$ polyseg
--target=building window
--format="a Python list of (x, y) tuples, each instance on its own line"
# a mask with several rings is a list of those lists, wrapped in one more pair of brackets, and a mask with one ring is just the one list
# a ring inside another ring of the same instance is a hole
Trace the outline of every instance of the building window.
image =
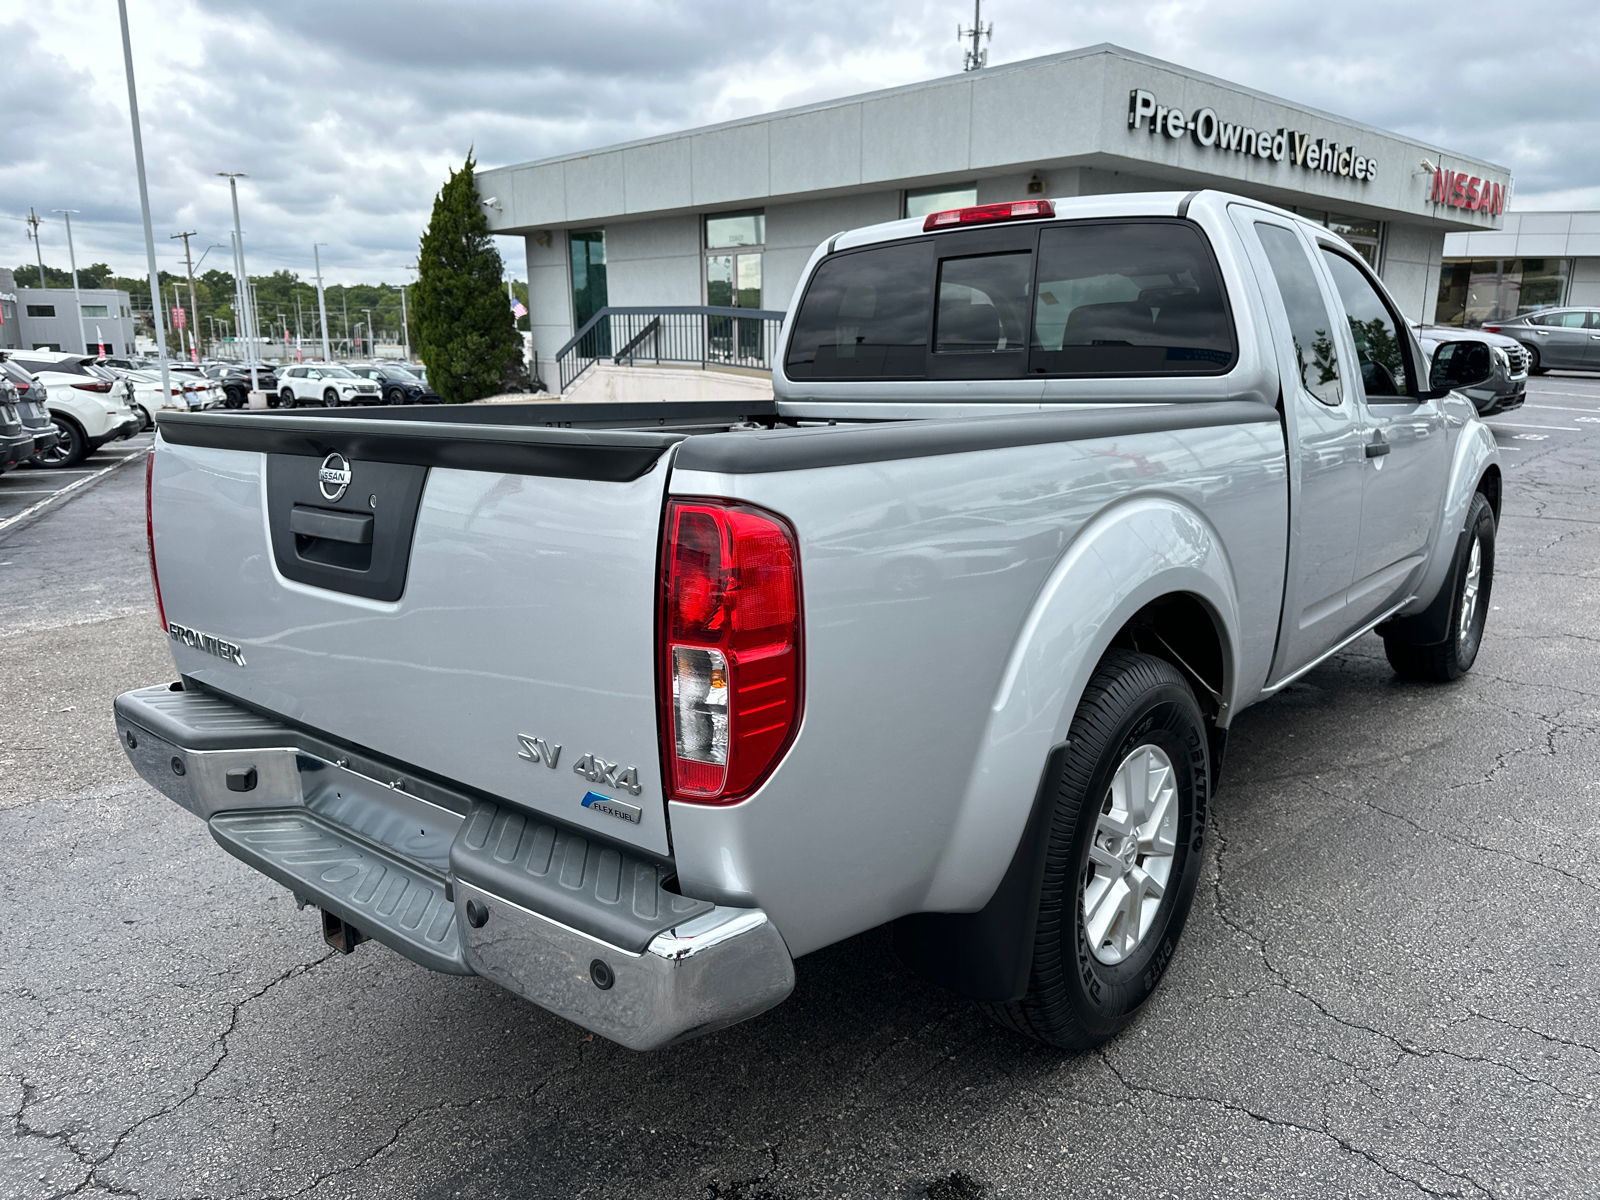
[(1301, 216), (1325, 227), (1345, 239), (1366, 261), (1376, 274), (1381, 272), (1383, 243), (1385, 226), (1383, 222), (1321, 210), (1297, 208), (1296, 212)]
[(52, 318), (56, 316), (55, 305), (44, 305), (28, 304), (25, 309), (28, 316), (34, 318)]
[(86, 318), (105, 318), (109, 316), (108, 306), (103, 304), (99, 305), (86, 304), (81, 306), (82, 316)]
[(1475, 328), (1490, 320), (1501, 320), (1544, 308), (1565, 305), (1574, 260), (1566, 258), (1525, 258), (1501, 260), (1446, 260), (1442, 266), (1434, 323)]
[(765, 232), (764, 212), (757, 212), (710, 215), (705, 218), (705, 304), (717, 307), (762, 308), (762, 256)]
[(128, 319), (130, 315), (128, 306), (124, 305), (121, 308), (121, 314), (123, 319)]
[[(604, 230), (571, 231), (569, 238), (574, 328), (577, 332), (601, 309), (608, 305), (608, 297)], [(609, 328), (597, 330), (600, 340), (596, 351), (601, 354), (610, 354)]]
[(904, 194), (902, 215), (907, 218), (924, 217), (931, 213), (972, 206), (977, 204), (977, 191), (975, 182), (921, 189), (909, 189)]

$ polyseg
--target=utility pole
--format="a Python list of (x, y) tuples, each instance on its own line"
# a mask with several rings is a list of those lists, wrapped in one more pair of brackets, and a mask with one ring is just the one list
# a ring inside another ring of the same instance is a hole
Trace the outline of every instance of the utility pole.
[(129, 98), (130, 114), (142, 215), (142, 221), (147, 253), (147, 265), (154, 310), (153, 314), (163, 397), (170, 396), (170, 375), (165, 339), (165, 323), (162, 316), (158, 273), (154, 243), (136, 92), (126, 0), (118, 0), (118, 6)]
[(350, 347), (350, 327), (348, 315), (347, 296), (346, 288), (341, 284), (341, 302), (343, 313), (343, 328), (344, 338), (347, 344), (347, 351)]
[(83, 317), (79, 281), (75, 263), (75, 252), (70, 223), (70, 215), (80, 210), (53, 210), (64, 216), (69, 247), (69, 261), (72, 275), (77, 328), (80, 335), (80, 342), (83, 348), (83, 353), (87, 355), (87, 339), (83, 329)]
[(42, 251), (38, 230), (41, 220), (30, 206), (30, 213), (26, 221), (30, 228), (28, 235), (35, 243), (40, 279), (40, 288), (44, 290), (46, 286), (44, 267), (42, 261)]
[(238, 204), (236, 182), (238, 177), (248, 177), (243, 173), (217, 172), (218, 176), (229, 178), (234, 220), (235, 251), (238, 268), (238, 277), (244, 289), (242, 295), (246, 302), (243, 322), (247, 331), (247, 344), (250, 348), (250, 372), (252, 393), (259, 390), (258, 378), (255, 363), (254, 342), (257, 328), (253, 309), (249, 303), (249, 289)]
[(364, 311), (367, 317), (366, 329), (367, 337), (367, 357), (370, 359), (375, 359), (375, 342), (373, 336), (372, 310), (366, 308)]
[(970, 29), (963, 29), (958, 25), (958, 43), (971, 39), (971, 47), (965, 52), (963, 71), (972, 71), (984, 68), (987, 64), (987, 48), (980, 49), (980, 39), (992, 40), (992, 21), (986, 29), (982, 24), (981, 15), (981, 0), (974, 0), (974, 26)]
[[(187, 274), (190, 299), (190, 318), (197, 324), (199, 319), (194, 280), (194, 265), (191, 258), (189, 238), (198, 235), (194, 230), (169, 236), (169, 241), (180, 238), (184, 241)], [(198, 361), (198, 355), (194, 348), (198, 332), (197, 328), (191, 332), (190, 338), (193, 361)]]

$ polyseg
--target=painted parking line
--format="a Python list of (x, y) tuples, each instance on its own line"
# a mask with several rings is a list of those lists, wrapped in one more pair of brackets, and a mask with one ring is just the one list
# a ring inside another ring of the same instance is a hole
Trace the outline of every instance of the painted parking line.
[(1542, 396), (1562, 396), (1578, 398), (1600, 399), (1600, 391), (1579, 393), (1573, 392), (1549, 390), (1541, 388), (1536, 389), (1530, 388), (1528, 394)]
[(51, 492), (43, 498), (17, 513), (0, 521), (0, 533), (44, 508), (57, 498), (75, 491), (123, 466), (128, 459), (124, 458), (61, 488)]
[(1521, 406), (1521, 410), (1535, 410), (1558, 411), (1586, 413), (1600, 413), (1600, 408), (1582, 408), (1567, 406), (1532, 404), (1525, 404)]
[(1489, 419), (1494, 422), (1494, 427), (1501, 427), (1553, 431), (1582, 432), (1578, 427), (1566, 427), (1535, 424), (1518, 423), (1499, 421), (1494, 418)]

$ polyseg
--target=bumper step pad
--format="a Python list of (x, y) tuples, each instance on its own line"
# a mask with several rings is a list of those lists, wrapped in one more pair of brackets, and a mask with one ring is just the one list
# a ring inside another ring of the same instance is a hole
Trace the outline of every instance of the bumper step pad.
[(365, 934), (424, 966), (453, 974), (473, 974), (463, 956), (453, 900), (447, 897), (445, 880), (345, 831), (308, 809), (275, 809), (218, 813), (207, 822), (214, 838), (227, 851), (301, 896), (307, 896)]

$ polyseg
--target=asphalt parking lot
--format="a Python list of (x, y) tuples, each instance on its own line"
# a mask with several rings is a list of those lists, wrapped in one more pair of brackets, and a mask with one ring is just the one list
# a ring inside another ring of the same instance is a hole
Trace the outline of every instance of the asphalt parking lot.
[[(0, 1196), (195, 1197), (933, 1197), (938, 1200), (1033, 1196), (1588, 1197), (1600, 1191), (1600, 376), (1552, 375), (1532, 380), (1526, 407), (1491, 423), (1506, 454), (1505, 503), (1486, 644), (1473, 672), (1452, 686), (1399, 682), (1371, 636), (1237, 720), (1195, 909), (1164, 987), (1135, 1025), (1101, 1052), (1070, 1057), (1023, 1042), (900, 967), (879, 930), (800, 960), (795, 995), (768, 1015), (700, 1041), (641, 1057), (593, 1037), (479, 980), (433, 975), (374, 944), (341, 958), (323, 946), (314, 914), (216, 847), (201, 824), (138, 780), (118, 749), (108, 707), (117, 692), (172, 677), (147, 582), (141, 470), (129, 463), (0, 532), (0, 644), (6, 648), (0, 762), (0, 905), (8, 952), (0, 958), (4, 1101), (14, 1132), (0, 1164)], [(32, 481), (59, 477), (31, 471), (0, 477), (0, 524)]]
[(109, 443), (71, 468), (40, 468), (24, 465), (0, 476), (0, 538), (4, 538), (9, 530), (32, 520), (78, 492), (95, 486), (105, 476), (120, 468), (128, 459), (146, 454), (153, 440), (154, 434), (147, 432), (128, 439)]

